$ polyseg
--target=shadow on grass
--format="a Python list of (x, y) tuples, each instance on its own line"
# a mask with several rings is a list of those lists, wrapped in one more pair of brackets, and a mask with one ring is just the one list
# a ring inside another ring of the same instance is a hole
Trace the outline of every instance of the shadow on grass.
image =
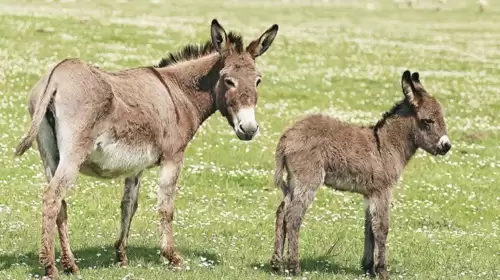
[[(82, 270), (91, 268), (94, 269), (115, 267), (119, 268), (115, 261), (115, 249), (111, 246), (104, 247), (90, 247), (72, 251), (77, 261), (77, 266)], [(38, 260), (38, 253), (32, 252), (25, 254), (4, 254), (0, 255), (0, 271), (13, 268), (24, 267), (31, 269), (30, 273), (39, 275), (43, 274), (43, 269)], [(128, 246), (127, 251), (127, 257), (130, 266), (134, 266), (138, 262), (145, 262), (151, 264), (163, 264), (163, 260), (159, 254), (159, 249), (155, 247), (150, 247)], [(182, 247), (178, 249), (182, 257), (186, 259), (198, 259), (202, 257), (212, 261), (216, 265), (220, 264), (221, 260), (219, 256), (213, 253), (197, 249), (187, 249)], [(56, 266), (62, 274), (62, 268), (57, 260)], [(60, 256), (60, 251), (56, 251), (56, 261)]]
[[(331, 261), (332, 256), (320, 256), (318, 257), (307, 257), (301, 258), (300, 263), (302, 273), (307, 272), (332, 273), (330, 274), (341, 274), (362, 275), (361, 267), (350, 267), (342, 266)], [(256, 267), (268, 273), (276, 274), (275, 270), (271, 268), (269, 261), (268, 261), (263, 265), (260, 263), (254, 263), (250, 266), (253, 268)]]

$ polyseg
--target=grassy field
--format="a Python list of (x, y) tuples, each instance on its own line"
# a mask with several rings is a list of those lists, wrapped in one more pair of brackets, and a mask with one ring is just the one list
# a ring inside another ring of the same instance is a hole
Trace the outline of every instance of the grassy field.
[[(500, 279), (500, 196), (499, 192), (500, 166), (500, 3), (491, 3), (486, 13), (479, 14), (474, 0), (451, 0), (437, 13), (431, 1), (420, 1), (415, 8), (397, 7), (390, 1), (311, 1), (266, 1), (262, 0), (204, 1), (74, 1), (25, 1), (1, 0), (0, 10), (0, 279), (27, 279), (40, 276), (43, 271), (38, 262), (41, 215), (41, 194), (45, 181), (38, 152), (33, 148), (24, 157), (13, 159), (13, 149), (29, 124), (26, 101), (29, 90), (48, 68), (65, 57), (79, 57), (110, 70), (156, 64), (162, 57), (186, 44), (208, 41), (210, 20), (216, 17), (226, 29), (241, 32), (248, 43), (273, 23), (281, 24), (279, 34), (270, 50), (257, 60), (264, 77), (259, 93), (257, 118), (261, 126), (260, 135), (252, 142), (240, 142), (219, 112), (203, 125), (189, 146), (180, 180), (181, 190), (177, 196), (174, 229), (177, 247), (186, 259), (180, 271), (168, 270), (159, 256), (159, 233), (156, 206), (156, 169), (146, 172), (140, 195), (139, 208), (132, 224), (128, 255), (131, 265), (123, 270), (115, 265), (113, 243), (118, 233), (122, 179), (101, 181), (81, 176), (68, 197), (71, 243), (84, 279), (284, 279), (271, 273), (267, 264), (272, 252), (275, 210), (282, 194), (272, 186), (275, 146), (282, 131), (295, 120), (310, 112), (322, 112), (356, 124), (372, 124), (402, 96), (399, 84), (401, 75), (406, 68), (420, 72), (424, 84), (443, 104), (453, 149), (444, 157), (433, 157), (420, 150), (407, 167), (401, 182), (394, 191), (389, 238), (389, 268), (393, 279)], [(302, 279), (360, 279), (364, 214), (362, 196), (322, 188), (306, 216), (301, 235)]]

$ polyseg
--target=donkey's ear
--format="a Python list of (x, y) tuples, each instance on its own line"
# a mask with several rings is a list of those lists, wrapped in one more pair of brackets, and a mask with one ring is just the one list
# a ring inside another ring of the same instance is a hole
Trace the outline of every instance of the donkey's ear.
[(222, 53), (224, 49), (228, 48), (229, 44), (227, 35), (224, 29), (219, 23), (216, 19), (213, 19), (211, 23), (211, 36), (212, 44), (216, 50), (220, 53)]
[(277, 34), (279, 28), (277, 24), (274, 24), (268, 29), (257, 39), (253, 41), (247, 46), (246, 51), (250, 53), (251, 54), (253, 58), (255, 58), (261, 55), (267, 51), (267, 50), (273, 42)]
[(414, 72), (413, 74), (412, 72), (411, 78), (413, 82), (418, 82), (418, 83), (420, 82), (419, 78), (419, 74), (418, 72)]
[(417, 108), (420, 102), (419, 102), (421, 97), (420, 94), (415, 88), (415, 87), (413, 82), (415, 77), (418, 82), (418, 73), (416, 72), (412, 75), (409, 70), (407, 70), (403, 73), (401, 82), (402, 90), (404, 95), (411, 105), (415, 108)]

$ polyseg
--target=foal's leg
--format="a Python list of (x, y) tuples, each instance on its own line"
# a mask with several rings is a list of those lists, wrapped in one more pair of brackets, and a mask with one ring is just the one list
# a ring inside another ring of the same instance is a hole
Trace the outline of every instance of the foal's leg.
[(168, 160), (163, 162), (160, 170), (158, 198), (160, 221), (160, 225), (162, 234), (161, 249), (161, 253), (173, 266), (177, 266), (181, 265), (183, 260), (179, 254), (175, 251), (172, 228), (172, 224), (174, 211), (174, 200), (177, 186), (176, 185), (182, 163), (182, 155), (180, 155), (174, 160)]
[(391, 198), (391, 192), (388, 190), (380, 193), (373, 194), (369, 199), (369, 208), (372, 219), (372, 228), (374, 237), (375, 245), (374, 251), (375, 255), (375, 273), (379, 274), (381, 279), (388, 279), (387, 265), (386, 260), (386, 244), (389, 227), (389, 210)]
[(372, 228), (372, 217), (370, 211), (370, 206), (368, 198), (365, 198), (365, 231), (364, 236), (365, 240), (364, 245), (364, 254), (362, 260), (362, 264), (363, 272), (366, 274), (374, 275), (373, 269), (374, 263), (374, 236)]
[(285, 217), (287, 240), (288, 238), (288, 249), (290, 270), (292, 274), (297, 275), (301, 273), (300, 269), (299, 254), (299, 242), (300, 228), (307, 209), (313, 201), (315, 197), (316, 191), (322, 181), (318, 180), (317, 182), (305, 184), (306, 183), (297, 182), (294, 187), (291, 188), (291, 200), (286, 210)]
[(282, 272), (283, 267), (282, 266), (282, 259), (285, 241), (286, 239), (286, 230), (285, 215), (285, 211), (291, 199), (290, 198), (291, 196), (289, 190), (284, 194), (284, 198), (278, 207), (276, 212), (275, 233), (275, 237), (274, 252), (273, 256), (271, 260), (271, 265), (274, 270), (278, 272)]
[(125, 179), (125, 184), (123, 197), (121, 203), (121, 228), (120, 233), (115, 243), (116, 255), (116, 261), (119, 262), (122, 267), (128, 265), (128, 262), (126, 254), (126, 250), (128, 243), (128, 238), (132, 219), (137, 209), (138, 205), (138, 193), (140, 186), (140, 178), (141, 174), (137, 174), (139, 175), (133, 177), (129, 177)]

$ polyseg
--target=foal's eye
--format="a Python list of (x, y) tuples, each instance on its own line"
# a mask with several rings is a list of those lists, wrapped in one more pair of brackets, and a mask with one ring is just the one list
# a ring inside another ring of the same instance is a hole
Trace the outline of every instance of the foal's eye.
[(257, 79), (256, 83), (256, 87), (258, 87), (261, 82), (261, 81), (260, 77), (259, 79)]
[(224, 81), (228, 87), (236, 87), (236, 85), (234, 81), (230, 78), (225, 78)]

